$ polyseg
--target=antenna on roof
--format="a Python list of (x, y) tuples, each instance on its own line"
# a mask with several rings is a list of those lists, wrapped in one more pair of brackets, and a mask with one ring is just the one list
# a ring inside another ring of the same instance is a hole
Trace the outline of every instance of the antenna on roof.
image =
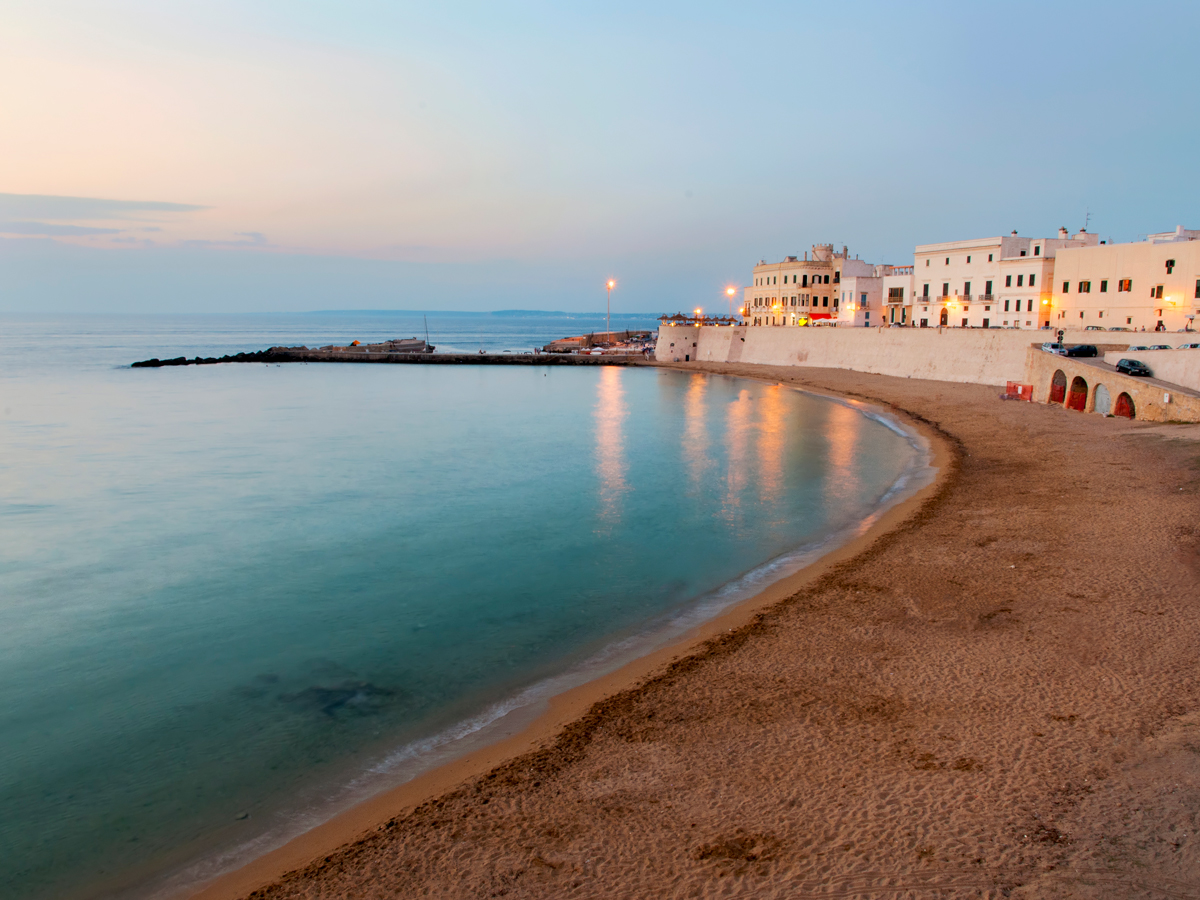
[(1081, 229), (1082, 233), (1087, 231), (1087, 227), (1090, 221), (1090, 208), (1085, 208), (1085, 222), (1083, 228)]

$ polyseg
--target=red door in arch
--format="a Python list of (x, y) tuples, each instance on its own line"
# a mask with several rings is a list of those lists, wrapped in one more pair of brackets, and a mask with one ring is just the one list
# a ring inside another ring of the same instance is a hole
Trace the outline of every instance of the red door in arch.
[(1049, 394), (1048, 403), (1063, 403), (1066, 393), (1066, 377), (1062, 370), (1056, 370), (1053, 376)]
[(1135, 418), (1135, 406), (1133, 401), (1129, 394), (1122, 392), (1117, 399), (1114, 408), (1114, 415), (1131, 419)]
[(1085, 411), (1088, 393), (1088, 386), (1086, 382), (1082, 377), (1076, 376), (1072, 382), (1066, 405), (1068, 409), (1079, 411)]

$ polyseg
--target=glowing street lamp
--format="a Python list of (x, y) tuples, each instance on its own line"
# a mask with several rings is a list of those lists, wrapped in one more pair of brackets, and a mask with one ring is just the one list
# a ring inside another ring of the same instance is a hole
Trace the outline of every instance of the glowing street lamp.
[(612, 290), (615, 286), (615, 280), (609, 279), (607, 282), (607, 294), (608, 296), (606, 312), (606, 340), (611, 342), (611, 325), (610, 321), (611, 313), (611, 294)]
[(728, 298), (729, 308), (729, 314), (732, 319), (732, 300), (736, 293), (736, 289), (732, 286), (728, 286), (725, 292)]

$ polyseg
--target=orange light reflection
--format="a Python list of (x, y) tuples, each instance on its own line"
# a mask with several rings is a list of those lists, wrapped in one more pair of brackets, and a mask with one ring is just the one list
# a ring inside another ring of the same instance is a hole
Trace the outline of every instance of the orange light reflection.
[(615, 522), (620, 520), (620, 500), (627, 488), (625, 477), (627, 467), (623, 450), (624, 439), (623, 422), (627, 414), (622, 383), (622, 368), (602, 366), (598, 383), (597, 400), (595, 408), (597, 473), (600, 481), (600, 519), (606, 522)]

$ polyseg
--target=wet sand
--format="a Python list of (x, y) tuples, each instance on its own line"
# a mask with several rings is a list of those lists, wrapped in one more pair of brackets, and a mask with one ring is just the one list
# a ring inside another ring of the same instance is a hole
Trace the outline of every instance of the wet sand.
[(764, 377), (868, 400), (908, 415), (941, 436), (943, 478), (856, 543), (709, 627), (707, 640), (652, 657), (562, 699), (537, 728), (365, 806), (206, 889), (205, 898), (426, 897), (1200, 897), (1200, 444), (1194, 427), (1149, 425), (998, 399), (996, 388), (870, 376), (846, 371), (696, 364), (677, 368)]

